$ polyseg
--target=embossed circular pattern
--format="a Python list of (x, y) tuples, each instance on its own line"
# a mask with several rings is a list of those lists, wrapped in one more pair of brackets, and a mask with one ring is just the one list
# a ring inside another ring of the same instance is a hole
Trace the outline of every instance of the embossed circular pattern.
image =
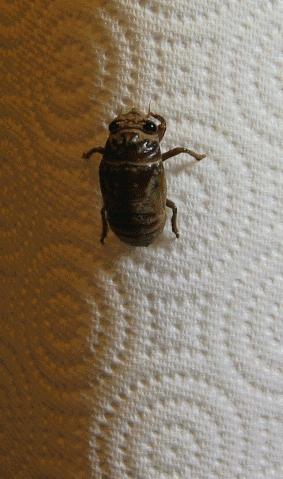
[[(38, 0), (31, 3), (16, 0), (3, 2), (1, 13), (1, 40), (3, 58), (1, 126), (2, 162), (1, 188), (4, 196), (1, 212), (3, 318), (1, 324), (2, 339), (1, 402), (3, 417), (0, 476), (4, 478), (187, 479), (279, 479), (282, 475), (282, 323), (282, 164), (280, 160), (282, 103), (279, 48), (282, 31), (282, 13), (279, 0), (177, 1), (171, 4), (164, 0), (53, 2)], [(97, 180), (98, 160), (86, 167), (80, 159), (84, 149), (105, 142), (105, 125), (120, 109), (135, 105), (145, 110), (151, 99), (151, 107), (169, 119), (163, 149), (183, 144), (208, 153), (208, 158), (195, 167), (183, 154), (166, 164), (168, 175), (168, 195), (179, 207), (180, 240), (172, 238), (169, 217), (164, 234), (153, 246), (143, 249), (126, 247), (110, 234), (104, 247), (99, 244), (100, 224), (100, 197)]]

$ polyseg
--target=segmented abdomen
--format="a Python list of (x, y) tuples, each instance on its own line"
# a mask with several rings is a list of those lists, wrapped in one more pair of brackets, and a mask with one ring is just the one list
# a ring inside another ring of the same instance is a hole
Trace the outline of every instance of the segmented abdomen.
[(129, 244), (142, 246), (150, 244), (163, 229), (166, 218), (165, 212), (166, 198), (166, 185), (163, 165), (161, 160), (156, 161), (148, 164), (124, 163), (116, 163), (102, 160), (100, 167), (100, 177), (101, 189), (109, 223), (112, 229), (121, 240)]

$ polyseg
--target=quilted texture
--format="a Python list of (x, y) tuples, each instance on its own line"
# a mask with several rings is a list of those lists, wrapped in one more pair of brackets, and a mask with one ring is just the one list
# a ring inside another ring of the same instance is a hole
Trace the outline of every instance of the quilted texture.
[[(2, 91), (1, 126), (1, 190), (4, 195), (1, 210), (1, 304), (1, 404), (3, 425), (1, 435), (1, 479), (279, 479), (283, 477), (282, 380), (282, 222), (282, 98), (280, 62), (282, 3), (276, 0), (133, 0), (33, 1), (7, 0), (1, 4)], [(106, 125), (119, 110), (134, 105), (146, 111), (150, 100), (152, 110), (165, 116), (169, 126), (161, 148), (188, 146), (209, 156), (197, 165), (183, 154), (167, 162), (168, 196), (178, 204), (181, 239), (175, 240), (168, 221), (163, 236), (150, 248), (130, 248), (110, 234), (104, 247), (99, 242), (101, 200), (98, 181), (98, 157), (87, 166), (80, 157), (83, 151), (106, 140)]]

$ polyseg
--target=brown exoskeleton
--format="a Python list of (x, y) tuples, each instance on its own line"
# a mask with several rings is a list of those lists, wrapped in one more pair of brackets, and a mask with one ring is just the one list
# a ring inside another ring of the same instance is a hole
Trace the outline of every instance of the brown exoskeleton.
[(88, 159), (92, 154), (99, 153), (103, 155), (99, 169), (101, 190), (103, 198), (103, 206), (101, 210), (102, 222), (102, 231), (101, 240), (103, 244), (108, 231), (108, 223), (116, 235), (123, 241), (134, 246), (148, 246), (163, 231), (166, 219), (166, 206), (172, 209), (172, 230), (178, 239), (179, 235), (176, 222), (177, 214), (177, 208), (173, 201), (167, 199), (166, 183), (163, 162), (168, 159), (181, 153), (187, 153), (199, 161), (207, 155), (196, 153), (184, 147), (177, 147), (162, 154), (160, 150), (160, 142), (164, 135), (166, 128), (166, 122), (162, 116), (150, 112), (144, 114), (134, 108), (127, 113), (118, 115), (109, 125), (109, 135), (105, 147), (95, 147), (83, 154), (83, 158)]

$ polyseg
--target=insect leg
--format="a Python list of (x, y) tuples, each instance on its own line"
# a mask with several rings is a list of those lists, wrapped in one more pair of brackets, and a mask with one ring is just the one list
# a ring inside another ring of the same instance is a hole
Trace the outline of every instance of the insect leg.
[(199, 154), (187, 148), (183, 147), (177, 147), (172, 149), (167, 152), (162, 154), (162, 161), (164, 161), (168, 159), (181, 153), (186, 153), (190, 155), (196, 159), (198, 161), (199, 161), (206, 157), (206, 154)]
[(104, 243), (104, 241), (107, 235), (108, 231), (108, 224), (106, 214), (106, 209), (104, 205), (101, 209), (102, 227), (101, 239), (100, 240), (103, 245)]
[(177, 207), (174, 202), (168, 199), (166, 199), (166, 206), (172, 209), (172, 216), (171, 220), (172, 230), (176, 236), (178, 238), (179, 238), (179, 234), (177, 226)]
[(102, 147), (95, 147), (91, 149), (87, 152), (84, 152), (82, 156), (83, 159), (88, 159), (95, 153), (105, 154), (104, 153), (104, 148)]

